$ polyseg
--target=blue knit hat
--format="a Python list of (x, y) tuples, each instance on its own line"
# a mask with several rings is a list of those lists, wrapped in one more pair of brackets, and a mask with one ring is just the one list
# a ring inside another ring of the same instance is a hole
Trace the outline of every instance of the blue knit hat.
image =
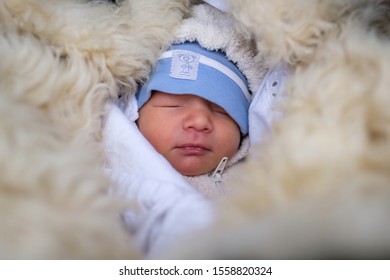
[(136, 95), (139, 109), (150, 99), (153, 90), (156, 90), (172, 94), (192, 94), (201, 97), (222, 107), (232, 118), (238, 124), (243, 135), (248, 134), (248, 112), (251, 96), (248, 89), (248, 85), (247, 81), (235, 64), (227, 58), (225, 54), (220, 51), (210, 51), (202, 47), (196, 42), (187, 42), (173, 45), (161, 55), (149, 79), (140, 89)]

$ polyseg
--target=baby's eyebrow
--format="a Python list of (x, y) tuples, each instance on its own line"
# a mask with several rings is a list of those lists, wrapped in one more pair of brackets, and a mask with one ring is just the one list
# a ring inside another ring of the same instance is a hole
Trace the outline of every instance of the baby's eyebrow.
[(180, 96), (175, 96), (171, 95), (173, 96), (156, 96), (153, 101), (153, 104), (157, 106), (172, 105), (179, 105), (185, 102), (185, 99), (179, 98), (174, 98)]
[(156, 100), (165, 101), (179, 101), (182, 99), (178, 98), (174, 98), (176, 97), (180, 97), (179, 96), (169, 95), (165, 96), (160, 96), (156, 97), (159, 98)]

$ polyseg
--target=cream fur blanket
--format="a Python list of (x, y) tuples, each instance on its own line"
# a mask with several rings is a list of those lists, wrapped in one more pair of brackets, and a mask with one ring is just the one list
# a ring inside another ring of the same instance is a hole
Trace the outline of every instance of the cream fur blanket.
[(0, 233), (0, 258), (56, 258), (139, 258), (120, 219), (120, 214), (129, 202), (119, 201), (107, 195), (107, 189), (111, 184), (103, 175), (104, 158), (101, 135), (106, 103), (118, 94), (118, 89), (133, 90), (137, 81), (146, 77), (154, 61), (170, 39), (172, 29), (178, 24), (188, 8), (186, 1), (155, 0), (141, 1), (122, 1), (120, 6), (100, 1), (64, 0), (1, 0), (0, 5)]
[[(247, 35), (256, 38), (259, 52), (265, 55), (269, 68), (286, 62), (293, 71), (285, 89), (288, 96), (282, 107), (286, 116), (275, 124), (269, 137), (255, 149), (255, 157), (247, 161), (231, 179), (231, 186), (238, 191), (219, 205), (221, 217), (214, 227), (181, 244), (180, 248), (166, 253), (169, 258), (374, 258), (390, 256), (390, 133), (390, 80), (389, 1), (337, 0), (290, 1), (282, 0), (228, 0), (229, 9)], [(188, 11), (190, 3), (184, 0), (122, 0), (117, 5), (83, 0), (1, 0), (0, 5), (0, 142), (0, 258), (143, 258), (135, 249), (119, 218), (119, 213), (130, 203), (112, 198), (105, 193), (111, 183), (103, 176), (104, 156), (100, 135), (106, 112), (104, 106), (120, 92), (135, 92), (136, 82), (146, 78), (154, 62), (171, 38), (172, 32)]]
[(273, 125), (272, 132), (263, 143), (255, 148), (255, 157), (247, 161), (231, 180), (231, 187), (237, 188), (237, 194), (223, 202), (220, 208), (220, 221), (213, 230), (198, 234), (195, 238), (197, 246), (189, 246), (174, 251), (173, 255), (188, 258), (279, 259), (342, 258), (388, 258), (390, 254), (390, 167), (390, 61), (390, 1), (335, 0), (323, 1), (250, 0), (240, 1), (228, 0), (230, 10), (242, 25), (244, 31), (256, 38), (258, 47), (264, 54), (270, 67), (282, 63), (288, 64), (292, 71), (285, 90), (288, 97), (281, 105), (285, 117)]

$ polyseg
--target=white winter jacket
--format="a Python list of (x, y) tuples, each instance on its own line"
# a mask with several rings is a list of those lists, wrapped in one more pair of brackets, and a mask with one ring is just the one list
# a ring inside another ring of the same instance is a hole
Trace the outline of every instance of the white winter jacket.
[[(174, 169), (165, 158), (160, 155), (143, 136), (138, 129), (135, 123), (137, 116), (137, 109), (135, 101), (122, 110), (115, 105), (110, 105), (109, 112), (103, 132), (105, 148), (108, 161), (105, 172), (116, 184), (111, 193), (134, 200), (138, 203), (139, 209), (129, 209), (123, 213), (123, 220), (128, 228), (136, 238), (137, 246), (150, 258), (158, 258), (159, 254), (179, 238), (208, 226), (213, 222), (215, 215), (213, 201), (208, 198), (197, 188), (190, 184), (188, 180)], [(251, 105), (249, 113), (249, 133), (251, 143), (257, 144), (271, 127), (271, 123), (275, 117), (280, 117), (280, 112), (272, 110), (275, 102), (283, 98), (282, 89), (288, 72), (284, 66), (269, 71), (264, 80)]]

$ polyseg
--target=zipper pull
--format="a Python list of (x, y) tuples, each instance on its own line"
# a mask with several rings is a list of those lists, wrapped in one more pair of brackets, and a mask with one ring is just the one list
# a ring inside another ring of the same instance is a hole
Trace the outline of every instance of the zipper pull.
[(225, 168), (226, 164), (228, 160), (228, 157), (223, 157), (215, 170), (212, 175), (213, 180), (214, 178), (215, 183), (220, 182), (222, 182), (222, 174)]

